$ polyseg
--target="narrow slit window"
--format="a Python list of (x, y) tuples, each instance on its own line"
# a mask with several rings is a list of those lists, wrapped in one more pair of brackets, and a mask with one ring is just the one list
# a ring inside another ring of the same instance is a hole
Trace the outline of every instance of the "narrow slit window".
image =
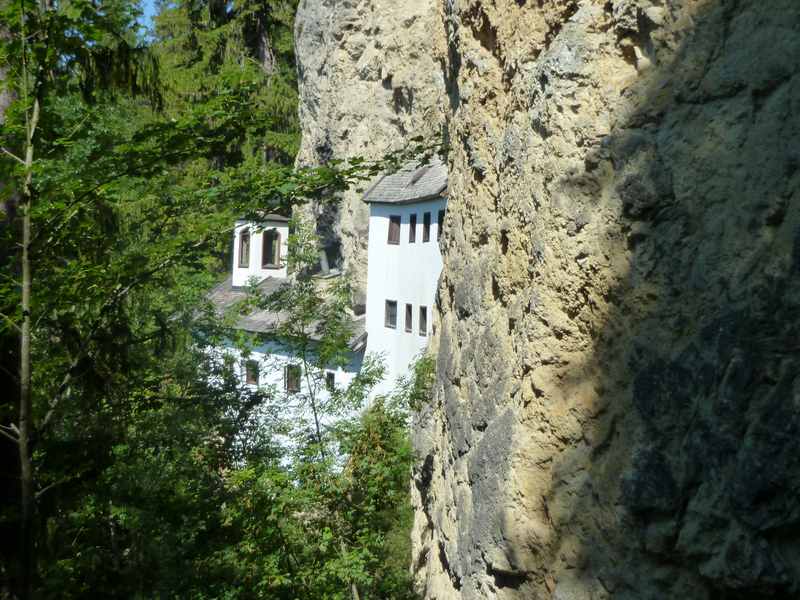
[(430, 241), (431, 217), (431, 213), (426, 211), (423, 215), (423, 230), (422, 239), (423, 243)]
[(284, 369), (284, 383), (285, 391), (289, 393), (296, 393), (300, 392), (301, 373), (301, 369), (300, 365), (287, 365)]
[(408, 238), (409, 243), (416, 243), (416, 235), (417, 217), (416, 213), (410, 215), (409, 220), (409, 240)]
[(420, 306), (419, 311), (419, 336), (427, 336), (427, 307), (423, 306)]
[(325, 373), (325, 386), (328, 391), (334, 391), (335, 387), (335, 373), (330, 371)]
[(249, 266), (250, 244), (250, 231), (247, 229), (241, 232), (240, 237), (238, 264), (239, 268), (246, 268)]
[(437, 241), (440, 240), (443, 232), (444, 225), (445, 211), (443, 210), (438, 210), (437, 227)]
[(390, 300), (386, 300), (385, 307), (385, 326), (389, 328), (396, 328), (397, 320), (397, 302)]
[(245, 383), (248, 385), (259, 385), (259, 365), (258, 361), (252, 360), (247, 360), (245, 363)]
[(400, 239), (401, 217), (398, 215), (393, 215), (389, 217), (389, 223), (388, 244), (400, 244)]
[(280, 268), (280, 253), (281, 237), (279, 232), (275, 229), (271, 229), (263, 232), (262, 263), (262, 268), (269, 269), (275, 269)]
[(412, 324), (413, 316), (413, 308), (411, 304), (405, 304), (405, 332), (412, 332), (413, 328), (413, 322)]

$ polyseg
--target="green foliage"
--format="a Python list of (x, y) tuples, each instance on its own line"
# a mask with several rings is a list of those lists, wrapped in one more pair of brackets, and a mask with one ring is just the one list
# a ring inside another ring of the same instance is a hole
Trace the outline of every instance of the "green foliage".
[(137, 6), (129, 0), (105, 0), (101, 6), (87, 0), (69, 0), (57, 3), (42, 3), (32, 0), (0, 3), (0, 22), (5, 30), (0, 58), (9, 67), (7, 84), (18, 93), (22, 105), (12, 109), (11, 113), (27, 108), (43, 90), (60, 95), (78, 92), (90, 103), (117, 93), (147, 97), (154, 107), (161, 104), (158, 63), (150, 49), (141, 44), (136, 33), (135, 20), (138, 13)]
[(432, 354), (425, 352), (412, 363), (410, 376), (400, 380), (397, 387), (396, 393), (405, 399), (411, 410), (418, 411), (430, 403), (435, 382), (436, 364), (435, 358)]
[[(310, 197), (334, 199), (335, 193), (384, 169), (386, 162), (333, 163), (321, 169), (295, 171), (290, 167), (297, 146), (296, 97), (292, 51), (292, 2), (163, 5), (152, 47), (145, 46), (135, 27), (136, 4), (124, 1), (2, 4), (2, 23), (10, 26), (0, 48), (16, 98), (0, 132), (2, 201), (18, 198), (29, 174), (33, 238), (30, 247), (32, 269), (33, 459), (36, 499), (37, 594), (43, 597), (345, 598), (354, 583), (364, 598), (408, 598), (408, 475), (411, 461), (403, 402), (378, 402), (362, 415), (353, 417), (382, 370), (369, 359), (354, 382), (328, 400), (309, 396), (320, 415), (345, 415), (337, 427), (291, 428), (274, 395), (240, 386), (233, 365), (202, 349), (220, 345), (232, 336), (205, 301), (207, 291), (227, 263), (231, 225), (235, 218), (288, 209)], [(322, 369), (347, 360), (349, 290), (344, 279), (325, 287), (308, 267), (316, 257), (313, 237), (299, 225), (291, 241), (295, 281), (284, 297), (254, 302), (288, 302), (294, 318), (276, 333), (303, 360), (317, 391), (322, 384)], [(12, 217), (0, 231), (0, 301), (2, 349), (18, 348), (20, 309), (18, 223)], [(15, 586), (17, 507), (8, 502), (0, 513), (2, 565), (2, 586)], [(17, 356), (11, 351), (2, 356), (5, 389), (17, 390)], [(17, 419), (11, 394), (0, 402), (0, 420), (4, 425)], [(38, 103), (41, 118), (29, 143), (25, 126)], [(29, 171), (17, 160), (29, 147), (36, 151)], [(264, 34), (274, 61), (268, 70), (264, 63)], [(289, 432), (297, 443), (290, 450), (278, 443)]]
[[(347, 364), (353, 358), (348, 346), (353, 335), (349, 288), (346, 277), (327, 277), (314, 271), (318, 261), (318, 241), (308, 225), (295, 220), (289, 242), (289, 264), (294, 275), (288, 284), (263, 298), (254, 287), (249, 305), (268, 309), (282, 318), (269, 338), (279, 340), (294, 362), (300, 365), (305, 378), (300, 392), (289, 396), (271, 390), (276, 409), (298, 403), (314, 415), (310, 428), (294, 415), (288, 430), (292, 442), (286, 447), (280, 484), (275, 483), (275, 470), (261, 471), (258, 463), (251, 463), (247, 472), (252, 504), (262, 506), (266, 514), (271, 501), (279, 506), (271, 531), (280, 527), (289, 573), (285, 580), (273, 581), (272, 595), (283, 585), (288, 593), (305, 598), (350, 598), (350, 586), (356, 586), (362, 598), (408, 598), (412, 596), (408, 572), (411, 514), (408, 483), (412, 457), (408, 435), (408, 397), (401, 391), (391, 401), (378, 398), (360, 415), (372, 387), (383, 377), (382, 363), (368, 356), (352, 383), (342, 388), (324, 390), (324, 370)], [(263, 558), (244, 551), (265, 546), (248, 544), (236, 554), (235, 563), (241, 567)], [(246, 520), (241, 529), (254, 532), (261, 517), (250, 513), (236, 513), (236, 518)]]
[(295, 0), (239, 0), (229, 3), (180, 0), (176, 2), (162, 2), (155, 20), (154, 37), (154, 50), (162, 66), (165, 104), (169, 114), (181, 114), (190, 107), (214, 97), (222, 89), (247, 86), (249, 90), (247, 101), (250, 117), (248, 126), (240, 130), (240, 136), (217, 159), (256, 167), (268, 163), (292, 165), (299, 146), (298, 100), (292, 32)]
[[(239, 494), (238, 502), (225, 505), (226, 524), (239, 533), (238, 541), (210, 559), (214, 572), (236, 572), (245, 585), (226, 587), (224, 597), (310, 598), (341, 599), (350, 598), (349, 584), (356, 583), (362, 598), (412, 598), (409, 576), (411, 510), (408, 495), (408, 480), (411, 457), (405, 415), (377, 402), (361, 416), (341, 423), (334, 436), (346, 453), (347, 461), (343, 469), (336, 467), (333, 460), (294, 461), (285, 471), (259, 462), (238, 471), (229, 481), (229, 490)], [(223, 597), (220, 589), (215, 597)]]

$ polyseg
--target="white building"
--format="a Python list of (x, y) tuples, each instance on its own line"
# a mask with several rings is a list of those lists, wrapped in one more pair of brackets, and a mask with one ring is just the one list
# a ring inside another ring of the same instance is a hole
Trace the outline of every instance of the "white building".
[[(371, 395), (392, 392), (398, 378), (408, 375), (410, 364), (424, 352), (432, 333), (435, 296), (442, 263), (439, 244), (447, 202), (447, 168), (437, 157), (427, 164), (409, 163), (396, 173), (383, 176), (366, 193), (363, 200), (370, 205), (366, 314), (352, 319), (353, 335), (350, 342), (347, 365), (317, 372), (310, 378), (288, 347), (275, 338), (275, 328), (285, 316), (275, 311), (255, 310), (238, 315), (235, 328), (255, 335), (258, 341), (249, 356), (242, 356), (232, 343), (219, 350), (235, 359), (244, 384), (282, 392), (285, 401), (298, 400), (298, 404), (312, 392), (323, 402), (329, 397), (328, 388), (346, 387), (360, 370), (366, 353), (381, 355), (386, 369), (384, 380)], [(220, 312), (225, 312), (247, 298), (246, 286), (255, 282), (261, 294), (268, 295), (288, 282), (286, 263), (289, 223), (286, 217), (270, 213), (259, 224), (238, 220), (234, 230), (232, 274), (214, 289), (210, 297)], [(336, 274), (321, 273), (321, 281)]]
[(370, 206), (366, 314), (367, 352), (381, 354), (385, 361), (386, 377), (374, 394), (392, 391), (397, 378), (408, 374), (409, 365), (425, 350), (432, 331), (433, 308), (442, 261), (438, 240), (441, 234), (446, 210), (447, 168), (437, 157), (428, 164), (410, 163), (397, 172), (383, 177), (366, 192), (364, 199)]
[(244, 288), (252, 277), (260, 282), (268, 277), (279, 278), (287, 278), (286, 257), (287, 253), (289, 229), (288, 218), (275, 214), (268, 214), (260, 224), (239, 220), (235, 224), (232, 275), (232, 286)]
[[(364, 355), (365, 343), (364, 318), (353, 318), (352, 325), (353, 332), (347, 356), (347, 364), (328, 368), (303, 368), (302, 362), (291, 348), (275, 338), (276, 328), (287, 315), (270, 310), (256, 309), (237, 314), (234, 329), (252, 334), (256, 342), (249, 354), (244, 357), (232, 341), (215, 350), (235, 362), (244, 385), (262, 388), (270, 393), (277, 393), (287, 405), (300, 419), (305, 401), (312, 393), (319, 402), (324, 403), (329, 398), (332, 387), (345, 388), (360, 370)], [(289, 282), (286, 261), (288, 247), (289, 219), (280, 215), (270, 214), (258, 223), (238, 220), (234, 229), (232, 274), (210, 292), (210, 299), (221, 315), (247, 300), (247, 285), (256, 284), (259, 293), (265, 297), (277, 291)], [(320, 285), (337, 274), (329, 272), (319, 274)]]

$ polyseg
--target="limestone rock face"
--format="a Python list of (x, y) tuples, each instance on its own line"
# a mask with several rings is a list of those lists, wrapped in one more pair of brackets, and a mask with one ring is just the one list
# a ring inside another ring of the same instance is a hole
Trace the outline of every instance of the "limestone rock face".
[[(449, 200), (436, 321), (437, 382), (430, 402), (415, 419), (414, 440), (419, 456), (412, 488), (416, 509), (413, 567), (423, 597), (432, 600), (492, 598), (617, 599), (736, 599), (800, 597), (800, 71), (800, 4), (795, 0), (337, 0), (301, 0), (297, 24), (303, 141), (298, 164), (311, 165), (353, 156), (378, 157), (420, 134), (438, 138), (442, 126), (451, 145)], [(356, 190), (346, 193), (338, 209), (315, 210), (318, 226), (364, 290), (367, 212)]]
[[(297, 162), (299, 166), (316, 166), (330, 160), (357, 157), (376, 159), (393, 150), (401, 149), (412, 137), (423, 135), (435, 141), (440, 139), (444, 122), (444, 80), (441, 65), (445, 48), (440, 4), (431, 0), (405, 0), (398, 2), (383, 0), (301, 0), (296, 19), (296, 53), (298, 63), (302, 140)], [(341, 204), (310, 208), (320, 231), (327, 244), (338, 245), (345, 266), (362, 296), (366, 288), (366, 277), (368, 208), (361, 201), (364, 187), (344, 193)]]
[[(438, 376), (431, 403), (416, 418), (414, 437), (420, 458), (412, 485), (416, 506), (414, 571), (425, 599), (736, 599), (800, 597), (800, 160), (800, 4), (795, 0), (447, 0), (444, 5), (451, 176), (436, 331)], [(379, 118), (358, 140), (382, 140), (399, 126)]]

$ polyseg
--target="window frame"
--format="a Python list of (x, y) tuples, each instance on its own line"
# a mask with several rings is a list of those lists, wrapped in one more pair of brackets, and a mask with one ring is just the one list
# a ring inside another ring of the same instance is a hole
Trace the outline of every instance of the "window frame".
[[(262, 246), (261, 269), (281, 269), (281, 247), (282, 237), (280, 231), (276, 228), (271, 228), (262, 232)], [(267, 242), (274, 234), (275, 248), (276, 263), (267, 262)]]
[(427, 306), (420, 305), (419, 310), (419, 335), (422, 337), (427, 337), (428, 335), (427, 324), (428, 326), (428, 315)]
[(409, 303), (405, 303), (405, 332), (413, 332), (413, 305)]
[[(238, 260), (238, 268), (249, 268), (249, 264), (251, 239), (251, 233), (249, 228), (244, 228), (239, 235)], [(246, 252), (244, 251), (246, 246)]]
[(244, 361), (245, 381), (245, 385), (251, 385), (258, 386), (260, 379), (260, 366), (259, 361), (252, 359), (248, 359)]
[(431, 217), (431, 212), (423, 212), (423, 226), (422, 241), (423, 243), (430, 242)]
[[(384, 324), (386, 328), (397, 329), (397, 306), (398, 304), (396, 300), (385, 299), (385, 307)], [(390, 315), (392, 312), (390, 309), (394, 309), (393, 310), (393, 318), (390, 323)]]
[[(402, 220), (401, 215), (389, 215), (389, 229), (388, 234), (387, 243), (391, 245), (400, 245), (400, 240), (401, 228)], [(392, 227), (396, 225), (396, 231), (394, 231)], [(396, 233), (396, 236), (393, 236), (393, 233)]]
[(443, 226), (445, 215), (445, 209), (438, 210), (437, 219), (437, 241), (440, 241), (443, 231)]
[[(288, 364), (284, 366), (284, 390), (286, 393), (293, 394), (299, 393), (301, 390), (302, 370), (302, 366), (298, 364)], [(292, 370), (296, 368), (296, 387), (290, 387), (290, 370)]]
[(408, 243), (416, 243), (417, 214), (418, 213), (411, 213), (409, 216), (409, 230)]

